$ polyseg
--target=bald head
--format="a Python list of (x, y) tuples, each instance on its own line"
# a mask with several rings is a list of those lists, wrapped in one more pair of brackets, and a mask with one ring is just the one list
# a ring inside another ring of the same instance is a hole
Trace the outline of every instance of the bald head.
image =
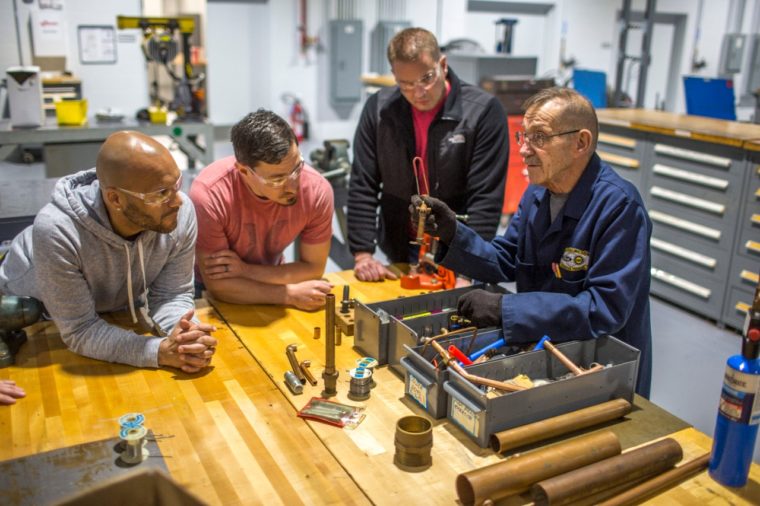
[(176, 163), (167, 149), (153, 138), (136, 131), (120, 131), (109, 136), (104, 142), (98, 154), (96, 165), (96, 172), (102, 188), (113, 187), (118, 187), (130, 189), (134, 191), (148, 191), (150, 184), (163, 178), (168, 174), (180, 174)]

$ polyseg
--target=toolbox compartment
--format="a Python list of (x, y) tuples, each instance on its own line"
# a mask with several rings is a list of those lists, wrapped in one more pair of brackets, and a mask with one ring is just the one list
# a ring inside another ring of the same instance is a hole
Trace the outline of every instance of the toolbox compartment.
[[(437, 353), (432, 346), (412, 346), (403, 344), (406, 354), (400, 358), (400, 364), (405, 371), (405, 394), (415, 401), (427, 412), (436, 419), (444, 418), (447, 414), (448, 400), (448, 395), (443, 389), (444, 382), (448, 380), (448, 369), (438, 369), (431, 363)], [(501, 339), (503, 335), (499, 329), (489, 330), (485, 329), (478, 332), (472, 351), (476, 351)], [(472, 332), (447, 339), (437, 340), (446, 350), (451, 343), (466, 353), (472, 339)]]
[[(400, 339), (395, 324), (398, 319), (422, 313), (437, 312), (456, 307), (458, 298), (462, 295), (475, 289), (485, 289), (495, 292), (506, 292), (503, 288), (496, 285), (476, 284), (470, 286), (424, 294), (368, 304), (357, 301), (355, 307), (354, 347), (364, 355), (377, 359), (379, 365), (391, 364), (399, 372), (404, 374), (398, 363), (403, 352), (403, 344), (417, 345), (417, 338), (407, 341), (406, 336)], [(417, 324), (427, 323), (422, 318), (430, 318), (437, 323), (442, 315), (433, 314), (407, 321), (421, 320)], [(391, 353), (390, 344), (393, 340)]]
[[(444, 382), (443, 389), (449, 394), (447, 417), (481, 447), (487, 448), (491, 434), (566, 413), (617, 398), (623, 398), (632, 403), (638, 374), (639, 350), (611, 336), (605, 336), (594, 339), (562, 343), (556, 346), (572, 361), (586, 370), (594, 362), (611, 366), (597, 372), (569, 378), (521, 391), (504, 394), (490, 399), (483, 390), (452, 370), (448, 370), (448, 380)], [(469, 366), (468, 373), (501, 381), (525, 374), (533, 380), (558, 378), (569, 373), (568, 369), (547, 350), (537, 350)]]

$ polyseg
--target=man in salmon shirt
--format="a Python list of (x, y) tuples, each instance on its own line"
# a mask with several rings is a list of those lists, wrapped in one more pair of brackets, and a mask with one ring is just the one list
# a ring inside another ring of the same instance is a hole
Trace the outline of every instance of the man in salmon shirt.
[[(354, 139), (354, 159), (350, 181), (347, 215), (348, 243), (355, 262), (355, 276), (364, 282), (396, 277), (372, 255), (378, 245), (392, 262), (408, 262), (416, 258), (416, 253), (408, 244), (415, 234), (408, 210), (411, 196), (418, 193), (428, 194), (443, 201), (459, 215), (468, 215), (470, 227), (488, 241), (495, 236), (501, 213), (509, 148), (507, 120), (503, 108), (497, 99), (476, 86), (461, 81), (448, 65), (433, 34), (421, 28), (408, 28), (396, 34), (389, 44), (387, 55), (397, 86), (384, 88), (369, 98), (364, 107)], [(415, 171), (412, 160), (418, 156), (424, 164), (424, 169)]]
[[(196, 248), (196, 271), (213, 297), (226, 302), (244, 304), (278, 304), (313, 310), (324, 306), (325, 296), (333, 287), (321, 279), (329, 252), (332, 233), (333, 193), (330, 183), (311, 167), (305, 164), (293, 131), (286, 121), (270, 111), (260, 109), (245, 117), (233, 127), (231, 133), (234, 155), (217, 161), (205, 168), (192, 184), (190, 196), (195, 206), (198, 223), (198, 238)], [(284, 263), (283, 252), (297, 237), (299, 239), (297, 261)]]

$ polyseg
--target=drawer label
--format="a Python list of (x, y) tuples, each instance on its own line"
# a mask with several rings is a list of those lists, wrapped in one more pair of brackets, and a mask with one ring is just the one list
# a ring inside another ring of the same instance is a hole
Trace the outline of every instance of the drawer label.
[(427, 390), (425, 387), (413, 374), (409, 373), (408, 376), (408, 388), (407, 393), (425, 409), (427, 409)]
[(474, 411), (469, 408), (463, 403), (454, 397), (451, 397), (452, 402), (451, 407), (451, 415), (453, 420), (464, 430), (476, 437), (478, 436), (479, 430), (478, 418)]

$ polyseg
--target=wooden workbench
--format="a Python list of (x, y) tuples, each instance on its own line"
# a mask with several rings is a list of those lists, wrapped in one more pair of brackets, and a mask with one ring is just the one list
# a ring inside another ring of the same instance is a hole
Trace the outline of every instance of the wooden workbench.
[[(0, 406), (0, 461), (118, 436), (118, 418), (125, 413), (142, 412), (146, 418), (145, 427), (164, 436), (158, 443), (172, 477), (209, 504), (229, 505), (270, 504), (368, 504), (366, 497), (308, 426), (295, 417), (292, 409), (253, 358), (210, 308), (197, 311), (200, 318), (216, 325), (219, 343), (212, 367), (205, 374), (189, 375), (178, 371), (141, 369), (84, 358), (68, 351), (51, 322), (36, 324), (28, 329), (29, 339), (17, 357), (17, 365), (0, 370), (0, 379), (13, 379), (27, 391), (27, 397), (10, 406)], [(85, 480), (78, 485), (83, 489), (92, 484)]]
[(742, 148), (751, 149), (747, 144), (760, 138), (760, 125), (723, 120), (705, 117), (672, 113), (659, 110), (611, 108), (597, 110), (597, 114), (600, 124), (616, 126), (677, 137), (683, 137), (695, 140), (709, 142)]
[[(374, 504), (456, 504), (454, 481), (459, 473), (502, 460), (503, 456), (478, 447), (456, 427), (445, 419), (434, 421), (433, 466), (424, 472), (412, 473), (401, 471), (393, 465), (395, 424), (400, 417), (411, 414), (426, 415), (415, 403), (404, 397), (404, 381), (387, 367), (376, 368), (375, 379), (378, 386), (372, 390), (370, 399), (359, 404), (348, 399), (349, 381), (348, 371), (360, 356), (351, 346), (353, 338), (343, 337), (343, 345), (336, 348), (336, 362), (339, 373), (336, 401), (365, 406), (367, 417), (357, 429), (341, 430), (315, 422), (308, 422), (333, 455), (346, 469)], [(229, 325), (257, 359), (298, 411), (313, 396), (319, 396), (322, 390), (321, 372), (324, 368), (324, 311), (306, 312), (291, 309), (214, 303)], [(643, 398), (636, 396), (636, 409), (625, 421), (608, 427), (618, 434), (625, 449), (668, 435), (676, 438), (683, 447), (685, 460), (694, 458), (710, 450), (712, 440)], [(683, 504), (698, 504), (721, 496), (735, 504), (752, 504), (751, 497), (760, 497), (760, 468), (754, 465), (751, 483), (741, 491), (735, 492), (721, 487), (703, 473), (655, 499), (653, 503), (676, 500)], [(416, 295), (420, 292), (402, 290), (398, 282), (366, 283), (358, 282), (350, 270), (325, 276), (335, 287), (336, 299), (340, 299), (343, 285), (351, 285), (351, 296), (365, 303), (391, 299), (403, 295)], [(292, 395), (282, 381), (284, 372), (290, 368), (284, 349), (290, 344), (298, 344), (298, 360), (311, 360), (314, 373), (320, 380), (317, 386), (305, 385), (303, 395)], [(316, 341), (313, 337), (313, 327), (322, 327), (322, 337)], [(509, 499), (505, 504), (524, 504), (527, 497)]]
[[(0, 407), (0, 461), (114, 437), (121, 414), (137, 411), (146, 414), (146, 424), (154, 433), (172, 437), (157, 440), (172, 477), (209, 504), (456, 504), (454, 479), (457, 474), (504, 458), (479, 448), (447, 420), (434, 421), (433, 467), (421, 473), (402, 472), (393, 465), (395, 423), (402, 415), (424, 413), (404, 397), (404, 381), (386, 367), (376, 370), (376, 386), (367, 402), (357, 403), (347, 400), (348, 370), (359, 356), (351, 347), (352, 338), (343, 337), (343, 345), (336, 349), (339, 401), (366, 406), (367, 418), (354, 430), (344, 430), (315, 422), (305, 422), (295, 415), (311, 396), (319, 395), (323, 385), (304, 387), (304, 395), (292, 396), (281, 381), (288, 365), (284, 347), (292, 343), (299, 344), (298, 359), (312, 359), (315, 376), (322, 375), (324, 351), (324, 311), (306, 312), (281, 307), (216, 304), (229, 328), (210, 307), (199, 310), (200, 319), (216, 324), (219, 343), (212, 368), (202, 375), (188, 375), (177, 371), (139, 369), (87, 359), (67, 351), (51, 322), (29, 327), (30, 340), (17, 358), (17, 365), (0, 370), (0, 379), (13, 379), (27, 390), (27, 397), (11, 407)], [(626, 448), (672, 433), (684, 448), (685, 460), (710, 451), (711, 439), (637, 396), (636, 409), (625, 422), (610, 425)], [(650, 504), (756, 504), (760, 494), (760, 471), (753, 465), (750, 484), (738, 491), (722, 488), (703, 473), (651, 500)], [(359, 283), (349, 271), (327, 275), (339, 295), (344, 284), (352, 285), (352, 297), (368, 302), (393, 298), (404, 292), (396, 282)], [(504, 504), (524, 504), (527, 497), (516, 497)], [(312, 339), (315, 325), (323, 329), (321, 339)]]

